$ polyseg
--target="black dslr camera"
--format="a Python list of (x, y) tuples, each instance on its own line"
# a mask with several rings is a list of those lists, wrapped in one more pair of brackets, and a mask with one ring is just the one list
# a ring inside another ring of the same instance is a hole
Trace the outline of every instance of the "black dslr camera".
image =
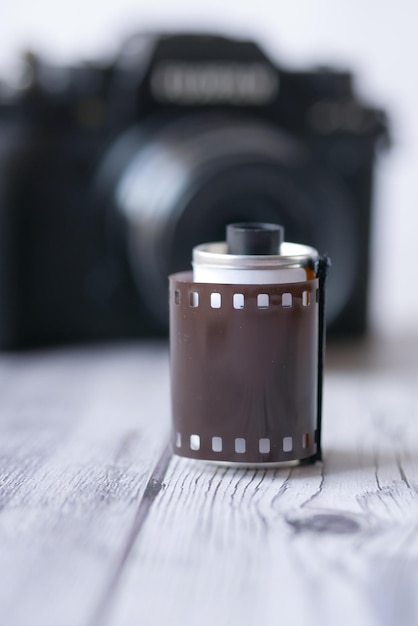
[(327, 69), (289, 71), (277, 66), (252, 42), (205, 35), (134, 36), (125, 44), (115, 62), (66, 68), (50, 66), (28, 55), (25, 82), (14, 92), (3, 85), (0, 95), (0, 338), (1, 348), (17, 348), (54, 343), (163, 334), (167, 328), (167, 274), (188, 268), (193, 245), (223, 238), (226, 223), (260, 221), (284, 224), (288, 240), (310, 244), (333, 259), (328, 302), (329, 329), (340, 334), (363, 333), (366, 321), (372, 182), (376, 144), (387, 135), (384, 114), (361, 103), (353, 92), (351, 74)]

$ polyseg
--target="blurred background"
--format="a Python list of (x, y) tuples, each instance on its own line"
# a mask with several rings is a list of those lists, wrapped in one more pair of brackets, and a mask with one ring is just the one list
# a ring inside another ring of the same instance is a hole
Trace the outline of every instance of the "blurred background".
[[(377, 333), (415, 332), (418, 312), (418, 292), (412, 280), (418, 263), (416, 192), (418, 165), (418, 82), (416, 76), (417, 41), (416, 30), (417, 9), (413, 0), (400, 0), (395, 4), (388, 0), (376, 0), (343, 2), (296, 0), (290, 3), (271, 0), (194, 2), (183, 0), (155, 0), (151, 2), (124, 0), (102, 2), (74, 0), (70, 3), (57, 3), (50, 0), (2, 0), (0, 27), (0, 76), (13, 83), (19, 73), (21, 53), (26, 50), (34, 51), (55, 65), (76, 64), (86, 59), (110, 61), (117, 52), (123, 40), (136, 32), (180, 31), (215, 33), (256, 40), (275, 63), (289, 70), (307, 70), (321, 65), (354, 73), (356, 96), (365, 104), (387, 112), (391, 148), (378, 152), (372, 217), (370, 302), (369, 307), (370, 327)], [(353, 256), (358, 253), (353, 242)]]

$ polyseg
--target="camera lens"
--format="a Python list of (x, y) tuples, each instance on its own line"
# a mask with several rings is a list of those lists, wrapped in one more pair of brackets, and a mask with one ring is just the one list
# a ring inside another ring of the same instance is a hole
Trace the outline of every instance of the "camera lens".
[(172, 121), (156, 120), (146, 128), (133, 129), (120, 138), (108, 155), (103, 166), (101, 176), (107, 183), (113, 202), (112, 210), (122, 217), (126, 227), (129, 260), (141, 300), (160, 329), (167, 328), (167, 274), (190, 268), (191, 250), (201, 242), (225, 240), (225, 225), (236, 222), (257, 222), (278, 223), (284, 226), (287, 240), (309, 244), (334, 259), (330, 278), (328, 302), (328, 319), (333, 321), (344, 307), (351, 293), (356, 274), (356, 236), (350, 199), (343, 186), (333, 177), (313, 163), (308, 150), (299, 142), (269, 124), (237, 117), (232, 118), (214, 115), (190, 116)]

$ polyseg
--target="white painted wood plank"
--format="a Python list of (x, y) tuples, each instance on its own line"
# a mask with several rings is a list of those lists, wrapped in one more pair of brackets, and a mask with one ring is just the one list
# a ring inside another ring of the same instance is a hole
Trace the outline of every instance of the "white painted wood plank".
[(115, 595), (109, 599), (107, 626), (161, 625), (169, 623), (176, 626), (225, 624), (231, 626), (320, 624), (324, 626), (410, 626), (418, 624), (418, 404), (416, 400), (418, 342), (396, 342), (346, 351), (331, 350), (326, 381), (324, 432), (325, 463), (314, 466), (265, 471), (218, 468), (179, 458), (171, 462), (161, 491), (134, 546)]
[(126, 348), (91, 349), (2, 357), (0, 361), (0, 623), (10, 626), (83, 626), (92, 623), (100, 613), (102, 604), (123, 561), (147, 481), (168, 439), (168, 382), (167, 351), (163, 345), (145, 345)]

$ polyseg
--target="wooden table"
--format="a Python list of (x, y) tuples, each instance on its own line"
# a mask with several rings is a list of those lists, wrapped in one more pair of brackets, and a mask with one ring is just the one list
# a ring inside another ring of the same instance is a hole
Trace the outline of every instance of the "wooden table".
[(403, 626), (418, 625), (418, 337), (394, 338), (348, 347), (331, 346), (328, 351), (324, 419), (324, 463), (308, 467), (268, 470), (219, 468), (173, 457), (168, 445), (169, 419), (167, 346), (153, 343), (65, 350), (19, 355), (3, 355), (0, 359), (0, 620), (2, 626), (250, 626), (261, 625)]

